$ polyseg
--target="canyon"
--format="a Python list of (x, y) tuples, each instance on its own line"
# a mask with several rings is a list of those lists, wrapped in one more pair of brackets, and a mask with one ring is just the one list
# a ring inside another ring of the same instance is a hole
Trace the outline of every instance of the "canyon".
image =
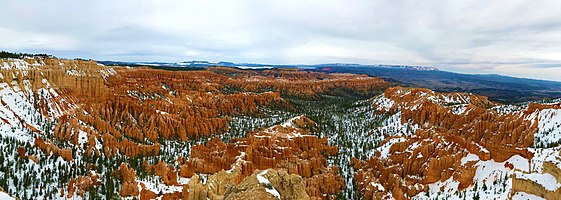
[[(436, 92), (429, 89), (395, 86), (381, 79), (361, 74), (316, 72), (302, 69), (284, 68), (250, 70), (219, 66), (185, 70), (160, 69), (143, 66), (106, 66), (91, 60), (68, 60), (45, 56), (0, 59), (0, 173), (0, 185), (6, 194), (22, 199), (117, 199), (122, 198), (153, 199), (464, 199), (523, 199), (528, 196), (549, 199), (558, 198), (561, 177), (559, 145), (561, 138), (561, 101), (555, 100), (529, 102), (518, 104), (500, 104), (480, 95), (460, 92)], [(550, 178), (545, 185), (534, 177)]]

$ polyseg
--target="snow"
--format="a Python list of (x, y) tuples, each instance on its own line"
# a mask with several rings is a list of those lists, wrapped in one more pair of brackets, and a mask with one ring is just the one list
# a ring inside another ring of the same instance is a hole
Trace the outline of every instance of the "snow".
[(388, 112), (394, 105), (395, 103), (396, 102), (392, 100), (387, 98), (382, 95), (374, 99), (374, 103), (379, 107), (377, 109), (380, 111)]
[[(2, 105), (4, 107), (3, 111), (5, 115), (13, 117), (11, 125), (14, 125), (19, 122), (19, 119), (15, 119), (18, 117), (27, 123), (29, 123), (37, 128), (37, 124), (34, 124), (34, 119), (36, 115), (29, 114), (29, 111), (35, 111), (34, 106), (27, 100), (28, 96), (16, 85), (18, 84), (14, 82), (11, 86), (5, 83), (0, 83), (0, 99), (6, 103), (6, 106)], [(32, 114), (37, 114), (36, 112)]]
[(479, 144), (478, 143), (474, 143), (479, 149), (480, 151), (486, 153), (490, 153), (488, 150)]
[[(474, 178), (474, 183), (478, 184), (476, 189), (475, 184), (462, 191), (458, 191), (459, 182), (454, 180), (452, 177), (444, 181), (439, 181), (428, 185), (430, 195), (427, 196), (426, 192), (421, 192), (412, 199), (421, 199), (425, 200), (432, 199), (450, 199), (454, 200), (469, 199), (473, 198), (477, 194), (482, 199), (508, 199), (512, 186), (511, 174), (515, 173), (514, 171), (504, 166), (506, 162), (513, 164), (515, 169), (521, 171), (529, 171), (529, 164), (528, 160), (518, 155), (513, 156), (504, 162), (496, 162), (492, 160), (482, 161), (474, 154), (469, 154), (461, 159), (462, 166), (463, 165), (470, 161), (478, 161), (473, 166), (477, 169)], [(487, 189), (483, 189), (484, 185)], [(462, 194), (465, 197), (461, 197)]]
[(526, 174), (521, 172), (515, 172), (516, 177), (520, 179), (525, 179), (537, 183), (541, 185), (546, 189), (551, 191), (555, 191), (559, 188), (561, 187), (561, 184), (557, 182), (557, 181), (553, 175), (547, 173), (543, 174), (537, 173)]
[(88, 141), (88, 138), (87, 133), (81, 130), (79, 130), (78, 139), (78, 143), (80, 146), (84, 144)]
[(561, 140), (561, 109), (544, 109), (539, 112), (538, 117), (538, 132), (535, 136), (535, 140), (540, 142), (546, 145), (557, 142)]
[(266, 187), (265, 190), (271, 194), (279, 199), (281, 199), (280, 193), (273, 187), (272, 186), (269, 180), (262, 176), (265, 175), (268, 171), (269, 170), (264, 170), (264, 171), (257, 175), (256, 176), (257, 180), (258, 178), (259, 183), (267, 185), (271, 185), (272, 189), (270, 189)]
[(103, 78), (107, 78), (112, 75), (115, 75), (116, 73), (116, 71), (112, 68), (107, 68), (105, 69), (99, 70), (99, 71), (101, 74)]
[(0, 83), (0, 99), (2, 103), (0, 103), (0, 133), (5, 136), (10, 136), (20, 141), (31, 141), (32, 136), (28, 134), (28, 128), (24, 125), (27, 124), (38, 129), (42, 129), (37, 123), (38, 119), (43, 117), (35, 108), (32, 103), (34, 101), (33, 97), (30, 93), (28, 84), (24, 83), (25, 87), (23, 91), (19, 88), (18, 84), (14, 82), (10, 85), (6, 83)]
[(163, 115), (167, 115), (170, 114), (164, 111), (156, 110), (157, 113)]
[(263, 171), (255, 177), (258, 179), (259, 183), (270, 184), (269, 180), (263, 177), (263, 175), (265, 175), (268, 171), (269, 170), (265, 170)]
[(557, 167), (561, 169), (561, 157), (557, 156), (560, 155), (561, 146), (556, 147), (544, 149), (538, 148), (530, 148), (530, 151), (534, 153), (534, 157), (532, 159), (532, 167), (533, 171), (542, 171), (543, 167), (543, 163), (547, 161), (557, 165)]
[(512, 198), (512, 200), (545, 200), (544, 198), (530, 194), (523, 192), (516, 192)]
[(474, 179), (479, 180), (483, 180), (487, 178), (489, 178), (498, 173), (505, 173), (508, 171), (512, 171), (504, 166), (506, 162), (508, 162), (514, 165), (514, 168), (523, 171), (529, 171), (529, 164), (528, 160), (518, 155), (514, 155), (506, 161), (504, 162), (496, 162), (492, 160), (483, 161), (479, 161), (475, 166), (477, 166), (476, 174), (474, 178)]
[(468, 107), (463, 105), (460, 105), (452, 107), (452, 113), (457, 115), (464, 114), (466, 111)]
[(185, 185), (189, 184), (190, 180), (190, 178), (178, 177), (178, 183), (181, 185)]
[(78, 70), (66, 70), (66, 74), (69, 76), (86, 76), (86, 73), (84, 71)]
[(381, 184), (372, 182), (371, 181), (370, 185), (377, 189), (379, 191), (385, 191), (385, 189)]
[(241, 154), (239, 156), (235, 157), (236, 159), (235, 163), (233, 164), (231, 169), (226, 172), (228, 173), (232, 173), (236, 168), (237, 167), (241, 167), (241, 165), (246, 161), (242, 159), (244, 158), (246, 154), (245, 152), (241, 152)]
[[(156, 193), (157, 194), (161, 193), (164, 194), (179, 192), (182, 192), (183, 186), (179, 186), (167, 185), (161, 182), (155, 183), (147, 181), (137, 180), (139, 189), (140, 191), (141, 186), (140, 184), (142, 183), (147, 187), (145, 188)], [(189, 182), (186, 180), (181, 180), (184, 182)]]
[(273, 69), (273, 67), (265, 66), (235, 66), (236, 68), (243, 69)]
[(4, 59), (8, 61), (3, 63), (3, 67), (0, 69), (10, 69), (25, 70), (29, 70), (29, 64), (23, 60), (17, 59)]
[(478, 161), (479, 159), (479, 157), (477, 155), (473, 154), (469, 153), (471, 154), (469, 154), (461, 159), (461, 165), (465, 165), (467, 162), (474, 161)]
[(282, 132), (280, 132), (276, 130), (279, 126), (272, 126), (262, 131), (262, 133), (266, 133), (263, 135), (254, 135), (253, 137), (261, 138), (270, 137), (273, 135), (278, 135), (276, 136), (284, 137), (290, 139), (297, 137), (305, 137), (310, 136), (312, 135), (303, 134), (299, 131), (297, 129), (294, 125), (293, 122), (294, 120), (298, 120), (302, 118), (304, 116), (300, 115), (292, 118), (286, 121), (282, 124), (281, 123), (280, 127), (289, 128), (293, 128), (294, 130), (293, 131), (288, 133)]
[(95, 141), (96, 143), (95, 148), (99, 150), (102, 149), (103, 145), (102, 146), (101, 142), (98, 142), (100, 141), (96, 138), (95, 137)]
[(284, 123), (280, 126), (287, 127), (294, 127), (292, 123), (292, 121), (300, 119), (302, 116), (296, 116), (298, 117), (294, 117), (288, 120)]
[(440, 189), (443, 188), (444, 188), (444, 192), (447, 192), (456, 191), (459, 185), (459, 182), (454, 180), (452, 179), (454, 178), (450, 178), (444, 181), (439, 181), (432, 184), (429, 184), (429, 192), (433, 194), (437, 193), (442, 190)]
[(6, 193), (2, 192), (0, 192), (0, 199), (3, 200), (14, 200), (16, 199), (10, 196)]
[(375, 131), (381, 133), (380, 135), (384, 137), (387, 133), (391, 136), (413, 135), (412, 134), (421, 127), (417, 124), (407, 123), (402, 123), (401, 118), (401, 111), (399, 111), (388, 118), (384, 121), (382, 126), (376, 128)]
[(380, 158), (388, 158), (389, 153), (390, 149), (390, 148), (393, 144), (398, 143), (405, 142), (406, 140), (406, 139), (402, 137), (397, 137), (399, 138), (391, 138), (388, 142), (381, 146), (377, 149), (381, 154)]

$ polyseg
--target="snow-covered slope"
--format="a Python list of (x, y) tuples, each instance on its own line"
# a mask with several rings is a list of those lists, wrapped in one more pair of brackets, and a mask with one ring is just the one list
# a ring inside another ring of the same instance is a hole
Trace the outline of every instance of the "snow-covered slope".
[[(34, 147), (36, 138), (52, 138), (53, 129), (59, 118), (64, 115), (70, 114), (79, 107), (74, 102), (74, 97), (62, 95), (63, 91), (55, 82), (64, 85), (64, 78), (57, 74), (59, 71), (64, 72), (66, 68), (81, 68), (74, 63), (80, 61), (37, 58), (27, 58), (23, 59), (0, 59), (0, 148), (2, 149), (0, 163), (2, 170), (0, 171), (2, 183), (6, 185), (5, 190), (11, 194), (16, 194), (19, 199), (82, 199), (75, 193), (69, 196), (56, 194), (64, 193), (67, 189), (59, 186), (68, 183), (69, 177), (65, 174), (71, 174), (72, 168), (78, 166), (79, 160), (67, 161), (53, 154), (53, 149), (49, 148), (44, 152)], [(10, 199), (2, 192), (0, 199)], [(79, 170), (87, 174), (88, 170), (84, 168)], [(66, 74), (66, 76), (73, 76), (77, 74)]]
[(535, 142), (537, 146), (543, 146), (545, 147), (554, 145), (558, 145), (561, 140), (561, 109), (545, 109), (540, 111), (537, 117), (538, 125), (538, 131), (535, 136), (536, 140)]
[(35, 70), (39, 69), (45, 64), (36, 62), (32, 64), (22, 60), (15, 60), (12, 59), (3, 61), (2, 74), (0, 78), (0, 133), (7, 137), (12, 137), (22, 141), (30, 141), (40, 133), (47, 131), (50, 128), (49, 123), (66, 112), (71, 108), (77, 107), (69, 101), (61, 97), (46, 78), (40, 78), (36, 81), (36, 75), (41, 75), (44, 73), (34, 74)]

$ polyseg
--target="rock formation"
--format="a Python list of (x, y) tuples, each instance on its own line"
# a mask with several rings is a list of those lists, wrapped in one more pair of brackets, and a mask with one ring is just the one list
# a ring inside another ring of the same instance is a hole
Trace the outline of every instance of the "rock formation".
[(351, 164), (356, 170), (355, 176), (358, 187), (365, 198), (380, 198), (388, 194), (397, 199), (407, 199), (427, 190), (427, 185), (439, 181), (444, 181), (450, 178), (460, 182), (458, 188), (462, 190), (472, 185), (475, 172), (473, 162), (461, 163), (460, 159), (469, 154), (476, 154), (479, 160), (493, 160), (501, 163), (516, 154), (530, 160), (534, 154), (527, 149), (534, 144), (534, 135), (538, 130), (538, 125), (533, 117), (536, 110), (559, 106), (555, 105), (542, 106), (532, 103), (525, 112), (502, 112), (492, 109), (498, 103), (490, 102), (486, 97), (465, 93), (440, 93), (431, 91), (427, 89), (395, 87), (387, 89), (383, 95), (374, 99), (375, 112), (382, 114), (400, 114), (400, 123), (416, 124), (418, 128), (413, 134), (405, 133), (400, 133), (396, 136), (388, 136), (381, 146), (388, 152), (378, 152), (377, 156), (364, 161), (353, 159)]
[[(234, 139), (227, 144), (216, 138), (209, 141), (204, 145), (198, 145), (191, 148), (191, 154), (189, 159), (178, 157), (177, 162), (180, 166), (178, 172), (163, 162), (153, 165), (145, 164), (145, 168), (156, 175), (162, 177), (163, 182), (167, 185), (177, 185), (177, 175), (191, 178), (188, 185), (183, 185), (184, 189), (183, 196), (187, 196), (191, 199), (240, 199), (257, 197), (264, 198), (268, 197), (264, 186), (255, 186), (249, 183), (254, 182), (256, 174), (262, 170), (268, 170), (264, 177), (268, 178), (284, 199), (318, 199), (333, 198), (335, 194), (344, 188), (344, 182), (338, 174), (338, 167), (328, 167), (326, 157), (337, 154), (337, 147), (329, 146), (324, 138), (320, 139), (304, 131), (304, 128), (311, 128), (315, 127), (315, 122), (303, 116), (299, 116), (282, 125), (275, 126), (251, 133), (246, 139)], [(205, 184), (200, 183), (198, 173), (211, 174)], [(145, 191), (140, 194), (152, 196), (151, 192)]]
[[(523, 192), (541, 197), (547, 199), (561, 199), (561, 188), (559, 187), (561, 178), (561, 169), (555, 164), (551, 162), (547, 161), (543, 163), (542, 174), (549, 174), (555, 178), (554, 182), (550, 182), (546, 180), (535, 180), (541, 177), (534, 178), (529, 178), (522, 172), (514, 173), (512, 179), (512, 189), (511, 194), (515, 194), (517, 192)], [(545, 182), (543, 183), (538, 183), (538, 181)], [(542, 185), (546, 183), (548, 185)], [(555, 187), (557, 189), (551, 189)], [(554, 186), (557, 185), (557, 187)]]
[[(82, 162), (99, 162), (100, 158), (116, 158), (120, 161), (156, 157), (162, 155), (162, 144), (170, 141), (181, 142), (220, 135), (228, 131), (231, 118), (242, 115), (252, 117), (266, 115), (262, 110), (272, 108), (295, 109), (285, 97), (308, 99), (318, 98), (322, 95), (352, 95), (369, 96), (387, 87), (388, 83), (379, 78), (350, 74), (333, 74), (302, 71), (295, 69), (282, 69), (253, 71), (216, 67), (203, 70), (173, 71), (141, 67), (137, 68), (101, 65), (91, 60), (68, 60), (51, 57), (30, 57), (22, 59), (1, 59), (0, 88), (18, 96), (17, 100), (30, 104), (19, 108), (21, 112), (16, 110), (14, 99), (0, 97), (0, 105), (4, 108), (0, 114), (0, 124), (21, 129), (38, 150), (18, 149), (19, 157), (32, 159), (37, 163), (43, 163), (40, 159), (51, 155), (62, 158), (68, 163), (81, 166)], [(159, 163), (154, 166), (145, 165), (152, 176), (158, 176), (164, 185), (182, 187), (187, 189), (159, 195), (137, 181), (135, 169), (141, 165), (123, 162), (114, 174), (119, 180), (120, 196), (150, 198), (154, 197), (171, 198), (198, 196), (197, 186), (190, 187), (180, 183), (180, 178), (196, 177), (197, 173), (217, 173), (234, 168), (240, 172), (227, 183), (237, 185), (257, 170), (274, 169), (283, 169), (289, 174), (303, 177), (304, 190), (313, 198), (331, 198), (344, 187), (343, 179), (338, 175), (338, 168), (327, 165), (327, 157), (338, 154), (338, 147), (327, 145), (327, 139), (314, 136), (307, 132), (315, 128), (312, 121), (303, 116), (291, 121), (291, 125), (281, 125), (251, 133), (247, 137), (224, 143), (218, 139), (193, 147), (190, 158), (173, 163)], [(68, 181), (56, 186), (70, 199), (96, 186), (96, 180), (81, 171), (79, 176), (75, 171)], [(221, 187), (201, 190), (200, 194), (223, 196), (227, 186), (221, 183)], [(88, 170), (97, 170), (91, 163), (86, 163)]]
[(306, 188), (306, 192), (312, 197), (323, 198), (327, 195), (334, 195), (344, 187), (343, 180), (338, 174), (337, 168), (332, 168), (327, 166), (327, 161), (324, 155), (328, 156), (332, 156), (338, 153), (337, 147), (329, 146), (325, 138), (319, 139), (317, 137), (304, 132), (300, 127), (312, 127), (316, 123), (303, 116), (299, 116), (291, 120), (289, 124), (275, 126), (256, 132), (252, 133), (245, 139), (236, 139), (227, 144), (215, 138), (203, 146), (193, 146), (191, 152), (191, 158), (184, 164), (185, 168), (194, 168), (195, 173), (216, 173), (222, 170), (228, 170), (233, 167), (241, 171), (241, 177), (247, 177), (254, 173), (255, 170), (263, 170), (271, 168), (276, 169), (284, 169), (290, 174), (297, 174), (303, 177)]
[(122, 189), (120, 190), (119, 194), (124, 197), (131, 196), (137, 196), (139, 195), (139, 191), (138, 186), (136, 179), (136, 174), (135, 170), (131, 168), (125, 163), (121, 163), (119, 170), (114, 173), (115, 177), (120, 180), (122, 185)]
[[(224, 200), (259, 199), (279, 199), (278, 197), (283, 200), (300, 200), (311, 199), (306, 192), (302, 177), (292, 174), (288, 174), (286, 170), (279, 170), (269, 169), (265, 171), (255, 171), (255, 173), (245, 178), (240, 184), (227, 188), (224, 194)], [(275, 196), (276, 193), (280, 196)]]

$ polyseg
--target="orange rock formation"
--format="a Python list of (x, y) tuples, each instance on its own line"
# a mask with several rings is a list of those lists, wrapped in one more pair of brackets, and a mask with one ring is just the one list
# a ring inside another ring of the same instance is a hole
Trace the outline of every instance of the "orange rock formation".
[[(373, 198), (379, 198), (390, 192), (397, 199), (408, 199), (427, 189), (426, 185), (451, 178), (460, 182), (459, 189), (467, 188), (472, 184), (475, 171), (471, 163), (461, 164), (460, 159), (470, 153), (477, 155), (481, 161), (492, 159), (498, 162), (502, 162), (514, 155), (520, 155), (531, 160), (533, 154), (526, 149), (534, 143), (534, 134), (537, 130), (537, 124), (516, 113), (503, 113), (490, 109), (495, 103), (488, 101), (486, 97), (465, 93), (440, 93), (431, 91), (427, 89), (394, 87), (386, 90), (383, 97), (393, 101), (389, 109), (375, 105), (381, 113), (390, 113), (401, 112), (401, 123), (410, 123), (419, 125), (420, 129), (410, 136), (401, 136), (401, 142), (392, 142), (387, 157), (375, 157), (365, 161), (353, 159), (352, 164), (356, 171), (355, 176), (358, 187), (366, 199)], [(393, 137), (389, 137), (382, 145), (391, 141)], [(384, 190), (392, 187), (391, 191)], [(378, 184), (384, 187), (379, 189)]]

